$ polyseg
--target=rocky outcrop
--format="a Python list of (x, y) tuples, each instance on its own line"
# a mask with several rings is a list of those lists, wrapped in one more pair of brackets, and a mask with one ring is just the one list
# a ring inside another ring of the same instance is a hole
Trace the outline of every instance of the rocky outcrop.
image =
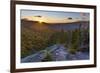
[(22, 64), (23, 63), (28, 62), (42, 62), (49, 54), (50, 59), (52, 59), (52, 61), (61, 61), (74, 60), (82, 60), (89, 59), (89, 53), (87, 52), (77, 52), (74, 54), (69, 53), (67, 47), (66, 49), (63, 45), (59, 44), (57, 44), (50, 47), (45, 48), (47, 49), (41, 51), (37, 53), (26, 57), (21, 59)]
[(21, 60), (22, 64), (24, 62), (42, 62), (40, 61), (46, 57), (46, 50), (43, 50), (35, 54), (30, 55), (26, 57)]

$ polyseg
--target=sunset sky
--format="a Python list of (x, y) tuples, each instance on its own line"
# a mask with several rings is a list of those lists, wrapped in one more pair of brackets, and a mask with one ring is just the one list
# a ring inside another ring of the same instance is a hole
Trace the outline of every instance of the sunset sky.
[(42, 22), (51, 23), (65, 23), (70, 22), (83, 21), (88, 21), (89, 19), (89, 13), (84, 13), (80, 12), (82, 13), (78, 12), (68, 12), (54, 11), (47, 11), (33, 10), (21, 10), (21, 19), (25, 19), (23, 18), (30, 20)]

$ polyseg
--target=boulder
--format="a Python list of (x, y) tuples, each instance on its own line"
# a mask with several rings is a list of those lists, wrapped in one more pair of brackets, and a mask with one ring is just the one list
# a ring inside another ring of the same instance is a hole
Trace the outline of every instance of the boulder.
[(44, 50), (41, 51), (35, 54), (30, 55), (26, 57), (21, 60), (22, 63), (29, 62), (41, 62), (41, 60), (43, 60), (46, 56), (46, 51)]

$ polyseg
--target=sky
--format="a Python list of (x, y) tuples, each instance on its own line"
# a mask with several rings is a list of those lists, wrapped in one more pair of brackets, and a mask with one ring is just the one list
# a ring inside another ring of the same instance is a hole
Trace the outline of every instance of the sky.
[(50, 11), (36, 10), (21, 10), (21, 19), (25, 19), (23, 18), (30, 20), (42, 22), (51, 23), (64, 23), (71, 22), (80, 21), (78, 20), (84, 21), (82, 20), (88, 21), (90, 16), (89, 17), (89, 13), (85, 13), (81, 12), (82, 13), (78, 12), (68, 12), (54, 11)]

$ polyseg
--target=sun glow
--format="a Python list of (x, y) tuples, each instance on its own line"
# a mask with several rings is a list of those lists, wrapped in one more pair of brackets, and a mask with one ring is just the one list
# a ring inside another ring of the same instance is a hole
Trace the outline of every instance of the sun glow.
[(42, 23), (44, 21), (40, 20), (39, 19), (39, 23)]
[(38, 23), (42, 24), (43, 22), (50, 23), (67, 23), (81, 21), (78, 19), (73, 19), (61, 18), (63, 19), (59, 18), (47, 17), (42, 17), (44, 16), (40, 17), (29, 16), (25, 16), (21, 18), (23, 19), (27, 19), (33, 21), (38, 21)]
[(41, 20), (38, 20), (39, 23), (43, 23), (43, 19), (39, 19)]

